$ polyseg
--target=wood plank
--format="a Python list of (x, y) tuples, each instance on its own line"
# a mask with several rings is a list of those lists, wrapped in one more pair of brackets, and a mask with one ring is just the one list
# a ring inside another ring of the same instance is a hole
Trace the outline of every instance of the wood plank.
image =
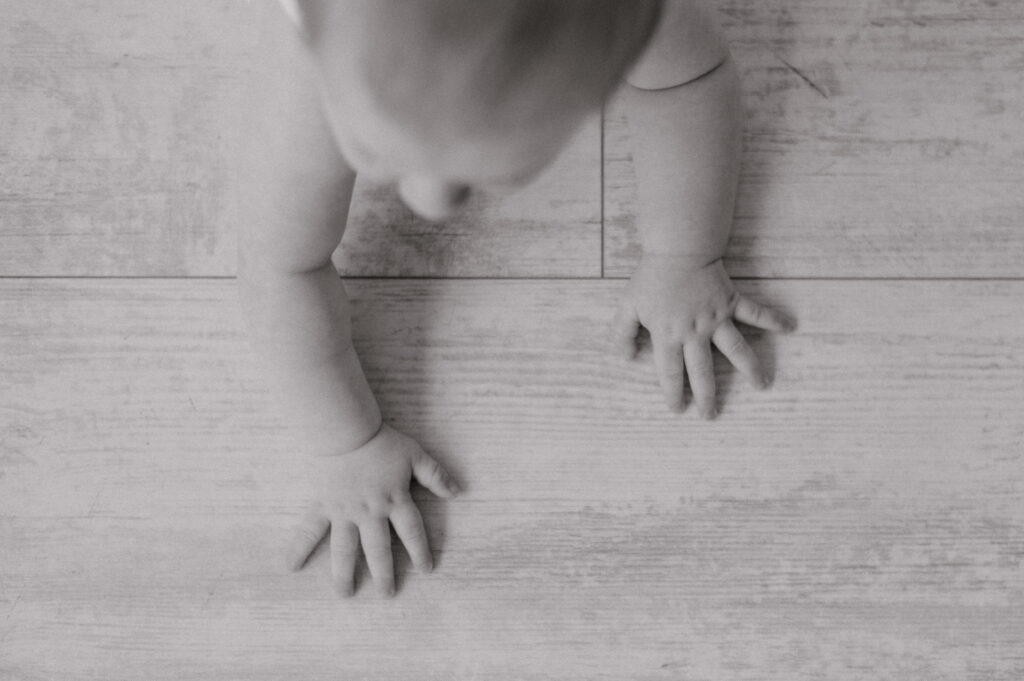
[[(734, 230), (728, 258), (732, 274), (757, 277), (1021, 277), (1024, 273), (1024, 232), (1020, 229), (1024, 195), (1019, 189), (1024, 181), (1024, 62), (1024, 3), (934, 1), (853, 3), (825, 0), (795, 3), (782, 0), (718, 0), (719, 16), (741, 71), (746, 111), (745, 154)], [(635, 181), (630, 152), (629, 122), (615, 101), (607, 114), (605, 137), (606, 275), (629, 276), (640, 253), (634, 223)]]
[[(56, 0), (32, 3), (0, 0), (5, 29), (0, 34), (0, 273), (6, 276), (231, 276), (235, 270), (235, 214), (232, 195), (232, 167), (240, 99), (256, 40), (255, 24), (244, 0), (211, 3), (192, 0), (143, 7), (131, 0), (90, 3)], [(412, 219), (389, 189), (360, 184), (346, 244), (353, 250), (337, 262), (350, 275), (403, 275), (600, 276), (600, 131), (595, 118), (545, 177), (517, 194), (477, 197), (463, 217), (439, 226)]]
[(7, 276), (219, 275), (234, 272), (235, 249), (232, 239), (234, 216), (229, 195), (235, 123), (247, 60), (256, 39), (242, 2), (203, 3), (197, 0), (149, 5), (123, 0), (95, 3), (54, 0), (30, 3), (0, 0), (5, 25), (0, 37), (0, 176), (0, 272)]
[(1024, 282), (740, 282), (745, 292), (792, 311), (802, 324), (793, 336), (751, 335), (756, 352), (774, 367), (775, 387), (755, 393), (719, 364), (725, 409), (715, 423), (663, 411), (646, 356), (632, 365), (608, 358), (607, 327), (619, 281), (349, 281), (356, 308), (356, 341), (387, 416), (445, 462), (468, 490), (463, 499), (442, 503), (417, 490), (439, 563), (434, 575), (413, 575), (404, 557), (399, 560), (400, 594), (392, 601), (379, 601), (365, 584), (350, 602), (331, 598), (325, 555), (297, 576), (283, 572), (281, 548), (305, 502), (299, 452), (292, 451), (239, 332), (231, 281), (0, 281), (0, 677), (13, 679), (364, 678), (658, 679), (662, 678), (1015, 680), (1024, 673), (1020, 633), (1024, 628), (1024, 416), (1024, 325), (1019, 321)]

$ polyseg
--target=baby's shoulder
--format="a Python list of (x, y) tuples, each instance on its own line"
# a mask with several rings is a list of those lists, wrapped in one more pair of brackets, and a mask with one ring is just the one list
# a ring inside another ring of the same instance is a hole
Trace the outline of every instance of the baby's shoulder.
[(728, 55), (727, 46), (714, 18), (713, 12), (705, 0), (665, 0), (659, 21), (650, 41), (641, 56), (628, 75), (627, 80), (631, 85), (644, 89), (662, 89), (684, 84), (710, 71), (726, 59)]

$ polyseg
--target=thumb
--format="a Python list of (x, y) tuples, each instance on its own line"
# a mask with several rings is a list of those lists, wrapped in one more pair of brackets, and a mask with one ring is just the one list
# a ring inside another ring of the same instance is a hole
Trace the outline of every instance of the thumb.
[(422, 453), (413, 461), (413, 475), (419, 483), (438, 496), (447, 499), (453, 498), (461, 491), (458, 485), (447, 473), (438, 462), (426, 453)]

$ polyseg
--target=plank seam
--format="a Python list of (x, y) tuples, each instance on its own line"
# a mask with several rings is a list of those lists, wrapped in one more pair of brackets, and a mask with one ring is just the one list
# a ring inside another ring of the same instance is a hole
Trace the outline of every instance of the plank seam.
[[(427, 281), (598, 281), (602, 280), (617, 281), (626, 281), (631, 277), (625, 276), (609, 276), (605, 277), (585, 276), (459, 276), (434, 276), (430, 275), (414, 276), (342, 275), (342, 280)], [(795, 281), (886, 282), (1024, 282), (1024, 277), (813, 277), (793, 276), (773, 277), (731, 276), (732, 281)], [(145, 276), (123, 275), (101, 276), (50, 276), (44, 275), (10, 276), (0, 275), (0, 281), (53, 281), (74, 280), (117, 281), (121, 280), (180, 281), (235, 281), (237, 276)]]
[(605, 121), (606, 107), (602, 107), (600, 118), (600, 185), (599, 198), (600, 204), (599, 208), (600, 214), (600, 278), (605, 279)]

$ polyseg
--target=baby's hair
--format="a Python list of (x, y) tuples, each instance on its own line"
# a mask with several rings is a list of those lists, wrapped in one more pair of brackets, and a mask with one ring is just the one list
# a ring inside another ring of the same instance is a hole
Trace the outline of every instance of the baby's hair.
[(379, 106), (402, 124), (428, 131), (438, 124), (453, 125), (463, 132), (479, 133), (496, 126), (517, 129), (531, 126), (538, 118), (554, 111), (577, 112), (598, 108), (614, 90), (651, 38), (663, 0), (306, 0), (307, 34), (315, 52), (319, 42), (342, 40), (349, 46), (342, 52)]

